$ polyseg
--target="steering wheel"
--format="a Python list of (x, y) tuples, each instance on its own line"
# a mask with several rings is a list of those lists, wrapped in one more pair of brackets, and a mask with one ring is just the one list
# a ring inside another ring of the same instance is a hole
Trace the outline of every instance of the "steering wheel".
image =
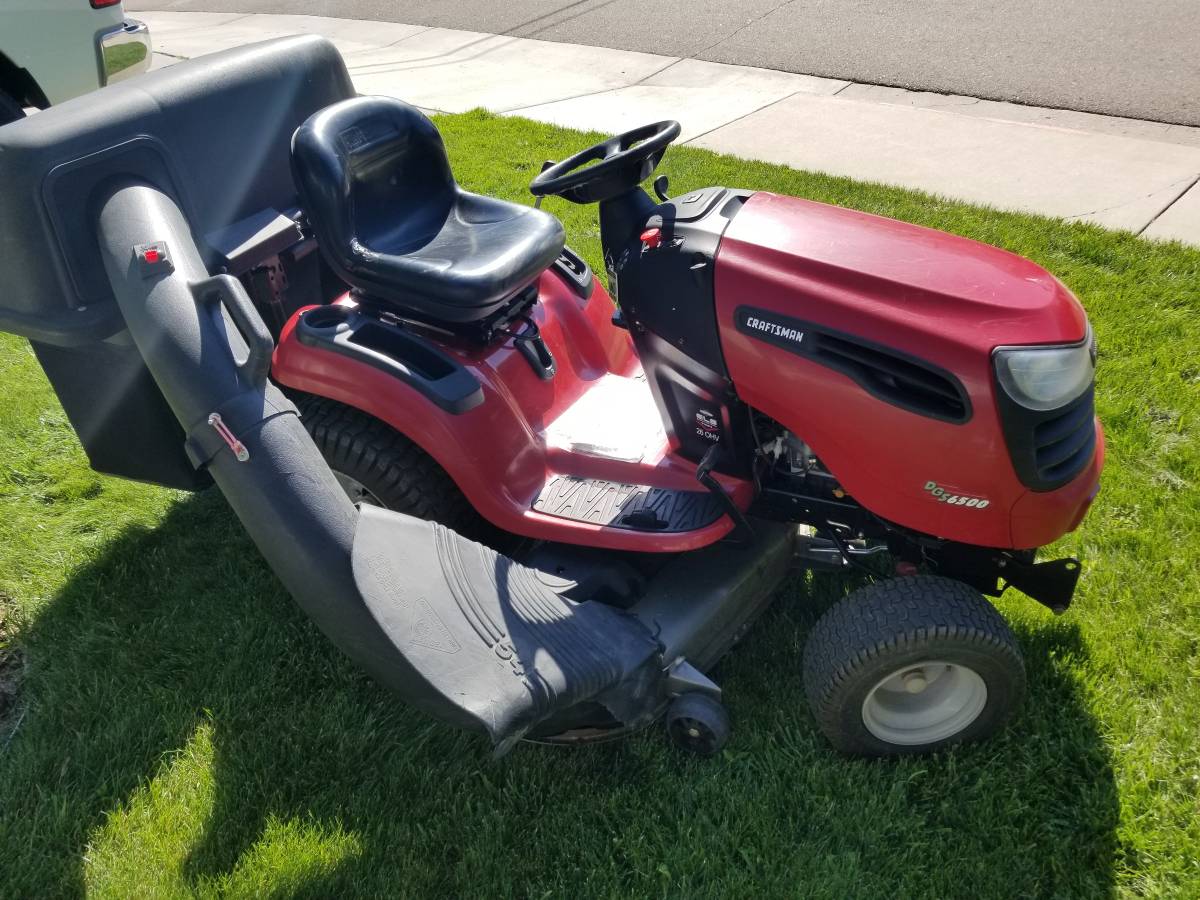
[(666, 120), (628, 131), (588, 148), (546, 168), (531, 182), (529, 190), (535, 196), (557, 195), (573, 202), (583, 204), (603, 201), (634, 188), (654, 171), (667, 147), (681, 132), (680, 124), (673, 120)]

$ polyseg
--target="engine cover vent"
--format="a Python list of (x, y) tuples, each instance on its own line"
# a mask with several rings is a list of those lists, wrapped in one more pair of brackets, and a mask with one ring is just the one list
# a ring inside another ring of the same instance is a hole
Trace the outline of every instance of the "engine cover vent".
[(878, 399), (920, 415), (957, 424), (965, 423), (971, 416), (970, 401), (961, 383), (950, 373), (920, 358), (873, 342), (764, 309), (742, 306), (736, 311), (736, 325), (740, 332), (784, 349), (846, 375)]
[(813, 359), (850, 377), (880, 399), (925, 416), (961, 423), (969, 419), (969, 402), (961, 386), (957, 381), (923, 363), (843, 337), (817, 331), (812, 352)]

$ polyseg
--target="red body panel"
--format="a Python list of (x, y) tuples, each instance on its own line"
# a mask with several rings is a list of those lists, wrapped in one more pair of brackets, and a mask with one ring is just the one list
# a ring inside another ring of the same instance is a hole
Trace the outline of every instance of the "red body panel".
[[(1083, 339), (1087, 325), (1082, 307), (1056, 279), (1028, 260), (963, 238), (845, 209), (761, 192), (753, 195), (732, 220), (719, 246), (715, 274), (717, 322), (728, 371), (739, 397), (803, 438), (858, 504), (887, 520), (929, 535), (981, 546), (1024, 549), (1044, 546), (1077, 526), (1098, 490), (1105, 445), (1097, 422), (1097, 453), (1086, 470), (1059, 490), (1034, 493), (1021, 484), (1010, 460), (995, 401), (991, 353), (999, 344), (1065, 344)], [(411, 386), (362, 362), (298, 342), (293, 319), (283, 330), (274, 358), (273, 376), (279, 383), (360, 408), (405, 434), (438, 461), (482, 515), (506, 531), (541, 539), (616, 549), (666, 553), (695, 549), (721, 539), (733, 526), (727, 517), (694, 532), (656, 533), (596, 525), (534, 512), (532, 504), (544, 485), (557, 474), (696, 491), (695, 464), (676, 456), (665, 440), (636, 463), (564, 449), (547, 439), (547, 429), (609, 375), (633, 377), (641, 372), (628, 332), (611, 325), (612, 301), (598, 282), (590, 299), (582, 301), (552, 269), (541, 277), (540, 300), (531, 313), (557, 362), (557, 376), (542, 381), (509, 341), (484, 348), (437, 338), (439, 346), (471, 370), (482, 386), (485, 402), (460, 416), (444, 413)], [(965, 424), (945, 423), (884, 402), (838, 371), (737, 331), (734, 313), (745, 304), (843, 332), (919, 358), (956, 375), (969, 396), (973, 414)], [(747, 480), (719, 477), (740, 508), (749, 507), (755, 487)], [(988, 500), (986, 507), (941, 503), (926, 487), (931, 481), (950, 493)]]
[[(676, 533), (650, 532), (594, 525), (535, 512), (530, 507), (545, 483), (555, 475), (571, 475), (682, 490), (699, 490), (694, 465), (674, 455), (666, 443), (637, 463), (580, 453), (550, 445), (544, 432), (557, 417), (582, 398), (607, 373), (634, 377), (641, 371), (628, 332), (612, 325), (613, 301), (598, 281), (589, 300), (581, 300), (552, 269), (541, 277), (539, 302), (531, 313), (558, 365), (555, 378), (542, 381), (509, 341), (481, 349), (472, 345), (439, 341), (439, 346), (472, 371), (482, 385), (484, 403), (457, 416), (440, 410), (415, 389), (369, 365), (326, 350), (301, 344), (294, 334), (295, 316), (284, 327), (274, 357), (272, 377), (283, 385), (340, 401), (390, 424), (425, 450), (447, 471), (475, 508), (498, 528), (530, 537), (606, 548), (652, 552), (673, 552), (699, 548), (720, 539), (733, 527), (727, 516), (700, 530)], [(742, 509), (753, 499), (753, 483), (724, 477), (721, 481)]]
[[(1047, 272), (1024, 258), (952, 235), (828, 205), (761, 192), (752, 196), (731, 222), (719, 248), (715, 278), (717, 315), (727, 367), (740, 397), (802, 437), (856, 501), (883, 518), (927, 534), (983, 546), (1018, 548), (1039, 547), (1076, 527), (1096, 492), (1104, 454), (1102, 438), (1091, 467), (1066, 486), (1052, 492), (1032, 493), (1020, 483), (1009, 459), (994, 395), (991, 350), (1002, 344), (1070, 343), (1085, 338), (1085, 312), (1069, 292)], [(845, 375), (736, 330), (734, 311), (744, 303), (864, 338), (926, 360), (957, 375), (970, 397), (974, 415), (964, 424), (953, 424), (918, 415), (875, 398)], [(932, 480), (950, 492), (990, 500), (985, 509), (940, 503), (924, 486)]]

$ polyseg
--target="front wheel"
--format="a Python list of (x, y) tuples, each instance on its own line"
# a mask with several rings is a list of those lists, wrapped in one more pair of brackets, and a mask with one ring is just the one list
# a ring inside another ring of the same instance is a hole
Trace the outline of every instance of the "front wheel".
[(819, 727), (834, 746), (846, 753), (865, 756), (885, 756), (928, 752), (953, 743), (981, 740), (998, 731), (1019, 705), (1025, 692), (1025, 669), (1019, 645), (1004, 620), (989, 602), (968, 585), (946, 578), (922, 575), (885, 580), (860, 589), (834, 605), (818, 622), (806, 642), (803, 669), (806, 694)]

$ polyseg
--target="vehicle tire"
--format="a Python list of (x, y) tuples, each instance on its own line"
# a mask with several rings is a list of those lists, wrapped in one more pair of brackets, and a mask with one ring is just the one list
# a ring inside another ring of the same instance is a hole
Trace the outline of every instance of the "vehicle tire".
[(969, 585), (948, 578), (920, 575), (880, 581), (853, 592), (828, 610), (816, 624), (804, 648), (803, 677), (808, 701), (820, 729), (836, 748), (849, 754), (872, 757), (926, 753), (950, 744), (985, 739), (1002, 727), (1023, 699), (1026, 683), (1023, 657), (1014, 635), (996, 609)]
[(0, 126), (25, 117), (25, 113), (22, 105), (5, 92), (0, 91)]
[(680, 749), (701, 756), (712, 756), (721, 751), (728, 742), (731, 732), (729, 717), (725, 707), (714, 697), (699, 692), (684, 693), (674, 699), (668, 708), (665, 718), (667, 733), (673, 744)]
[(482, 521), (448, 474), (426, 453), (409, 439), (378, 419), (336, 401), (311, 395), (296, 398), (306, 428), (348, 495), (356, 502), (378, 506), (442, 524), (468, 537), (478, 537)]

